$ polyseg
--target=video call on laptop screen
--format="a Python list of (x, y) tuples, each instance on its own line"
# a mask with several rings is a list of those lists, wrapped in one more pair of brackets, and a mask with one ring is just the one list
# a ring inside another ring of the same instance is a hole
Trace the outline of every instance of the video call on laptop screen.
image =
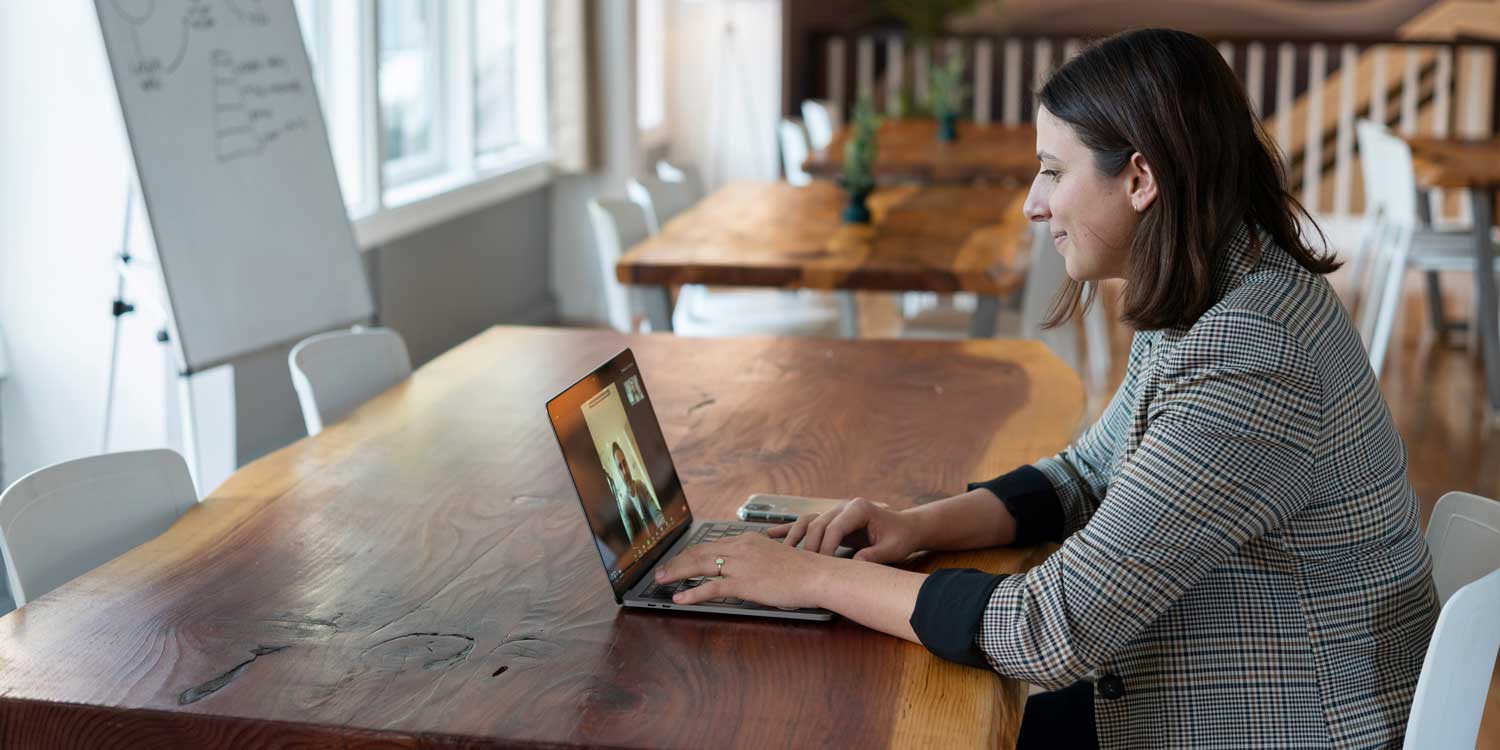
[(683, 493), (643, 381), (631, 352), (627, 349), (547, 403), (548, 413), (578, 493), (597, 549), (616, 593), (622, 591), (636, 564), (650, 555), (689, 514)]

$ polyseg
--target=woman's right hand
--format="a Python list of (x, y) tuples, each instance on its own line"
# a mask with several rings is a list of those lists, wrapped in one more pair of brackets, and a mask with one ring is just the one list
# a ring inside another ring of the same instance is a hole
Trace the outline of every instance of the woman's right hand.
[(892, 510), (861, 498), (854, 498), (823, 514), (806, 514), (793, 523), (774, 527), (767, 532), (771, 538), (784, 538), (786, 544), (793, 546), (803, 542), (803, 549), (832, 556), (841, 544), (856, 532), (864, 531), (869, 545), (855, 552), (854, 559), (878, 563), (900, 562), (921, 549), (921, 536), (917, 518), (910, 514)]

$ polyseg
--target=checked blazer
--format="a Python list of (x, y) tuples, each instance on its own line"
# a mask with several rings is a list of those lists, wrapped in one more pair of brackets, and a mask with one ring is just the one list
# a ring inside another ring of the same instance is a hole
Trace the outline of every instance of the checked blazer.
[(1051, 688), (1094, 679), (1096, 724), (1102, 748), (1398, 748), (1438, 608), (1415, 495), (1407, 479), (1405, 451), (1356, 331), (1325, 279), (1302, 268), (1280, 248), (1242, 228), (1220, 255), (1214, 273), (1216, 304), (1190, 326), (1136, 334), (1126, 377), (1101, 419), (1064, 451), (1024, 469), (1046, 479), (1040, 492), (1006, 493), (1004, 477), (991, 484), (1024, 526), (1052, 511), (1061, 548), (1030, 573), (992, 579), (970, 645), (999, 673)]

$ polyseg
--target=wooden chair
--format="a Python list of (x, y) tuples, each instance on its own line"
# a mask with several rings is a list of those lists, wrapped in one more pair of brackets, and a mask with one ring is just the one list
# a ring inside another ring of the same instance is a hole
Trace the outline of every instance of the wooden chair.
[(29, 473), (0, 494), (0, 553), (4, 560), (11, 597), (18, 608), (161, 534), (199, 501), (185, 460), (174, 451), (160, 449), (108, 454), (62, 462)]
[(289, 366), (308, 434), (316, 435), (327, 425), (341, 419), (370, 399), (403, 380), (411, 373), (411, 363), (405, 343), (399, 334), (387, 328), (357, 328), (315, 335), (300, 342), (289, 353)]

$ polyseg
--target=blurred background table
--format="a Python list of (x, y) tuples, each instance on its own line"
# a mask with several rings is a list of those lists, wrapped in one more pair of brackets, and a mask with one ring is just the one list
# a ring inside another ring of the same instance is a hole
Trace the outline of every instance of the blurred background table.
[[(650, 288), (647, 311), (654, 330), (671, 330), (670, 286), (684, 284), (794, 288), (850, 291), (857, 290), (973, 292), (978, 298), (969, 333), (978, 339), (994, 336), (999, 297), (1016, 292), (1024, 281), (1033, 230), (1021, 211), (1025, 190), (1005, 187), (905, 186), (878, 189), (870, 195), (871, 224), (844, 224), (839, 217), (847, 200), (843, 191), (827, 182), (798, 187), (785, 183), (731, 183), (667, 223), (660, 233), (631, 248), (616, 265), (620, 282)], [(851, 301), (844, 320), (855, 320)]]
[(1484, 366), (1485, 393), (1490, 417), (1500, 416), (1500, 297), (1497, 293), (1494, 268), (1495, 199), (1500, 187), (1500, 139), (1474, 140), (1456, 138), (1412, 137), (1407, 139), (1411, 148), (1418, 186), (1425, 189), (1460, 188), (1469, 190), (1471, 212), (1475, 270), (1476, 327)]
[[(958, 138), (952, 142), (941, 142), (937, 136), (937, 121), (930, 119), (901, 119), (884, 121), (879, 131), (879, 150), (874, 169), (877, 180), (906, 180), (929, 184), (964, 184), (986, 182), (1001, 185), (1028, 185), (1038, 170), (1035, 126), (1029, 123), (1014, 125), (988, 124), (960, 121), (957, 126)], [(814, 177), (834, 179), (842, 172), (845, 146), (852, 130), (846, 126), (839, 130), (826, 148), (813, 151), (803, 168)]]

